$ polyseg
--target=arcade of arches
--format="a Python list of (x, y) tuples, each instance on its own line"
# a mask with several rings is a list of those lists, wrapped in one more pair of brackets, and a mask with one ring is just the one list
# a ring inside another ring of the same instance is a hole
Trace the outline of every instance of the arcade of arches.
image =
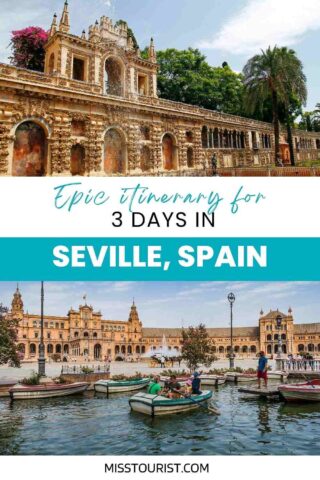
[[(144, 356), (148, 357), (161, 348), (165, 336), (167, 348), (178, 354), (181, 349), (182, 341), (181, 328), (147, 328), (143, 326), (138, 313), (137, 307), (134, 302), (129, 311), (128, 320), (118, 321), (103, 319), (101, 312), (96, 312), (91, 305), (80, 305), (78, 310), (71, 309), (66, 316), (56, 317), (46, 316), (44, 320), (44, 339), (46, 356), (69, 360), (102, 360), (107, 356), (113, 359), (122, 360)], [(308, 352), (320, 356), (320, 323), (304, 324), (294, 324), (291, 307), (286, 314), (276, 310), (265, 314), (261, 312), (257, 327), (236, 327), (233, 332), (234, 350), (238, 358), (254, 358), (260, 350), (264, 350), (269, 356), (277, 354), (279, 347), (284, 354), (304, 352)], [(21, 355), (25, 360), (36, 359), (39, 352), (40, 319), (39, 315), (34, 315), (24, 312), (22, 295), (18, 287), (13, 296), (11, 309), (8, 315), (19, 319), (18, 339), (17, 341)], [(208, 332), (214, 347), (217, 357), (224, 358), (231, 352), (230, 328), (208, 328)]]

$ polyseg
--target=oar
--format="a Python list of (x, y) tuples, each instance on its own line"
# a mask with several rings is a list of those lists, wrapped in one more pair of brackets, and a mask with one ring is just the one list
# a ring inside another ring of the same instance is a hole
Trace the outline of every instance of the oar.
[(204, 409), (216, 415), (220, 415), (220, 414), (219, 410), (214, 407), (206, 405), (203, 405), (195, 401), (191, 396), (191, 395), (189, 396), (182, 394), (180, 391), (173, 389), (170, 390), (178, 394), (186, 399), (188, 399), (190, 400), (199, 407)]
[(315, 387), (316, 386), (312, 384), (310, 380), (307, 380), (309, 379), (305, 376), (307, 375), (305, 375), (301, 372), (300, 372), (305, 380), (306, 380), (308, 384), (312, 386), (314, 389)]

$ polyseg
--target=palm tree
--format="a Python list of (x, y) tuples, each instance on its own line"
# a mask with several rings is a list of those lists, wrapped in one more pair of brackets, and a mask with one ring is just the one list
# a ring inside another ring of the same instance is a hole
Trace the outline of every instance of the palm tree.
[[(244, 97), (244, 105), (247, 112), (251, 114), (259, 108), (262, 109), (265, 102), (271, 99), (272, 105), (273, 119), (275, 142), (275, 165), (281, 165), (280, 152), (280, 136), (279, 113), (279, 105), (283, 103), (287, 112), (287, 118), (289, 121), (291, 100), (293, 97), (305, 104), (307, 95), (306, 84), (306, 78), (303, 72), (303, 67), (295, 52), (287, 47), (275, 47), (262, 50), (260, 55), (256, 55), (249, 60), (243, 69), (245, 90)], [(292, 153), (293, 151), (291, 128), (291, 122), (288, 122), (290, 133), (288, 140), (291, 141)]]

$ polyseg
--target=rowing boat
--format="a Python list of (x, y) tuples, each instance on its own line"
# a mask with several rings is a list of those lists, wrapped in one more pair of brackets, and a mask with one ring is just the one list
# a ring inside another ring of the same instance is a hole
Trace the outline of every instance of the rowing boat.
[(89, 387), (89, 383), (85, 382), (76, 382), (78, 383), (66, 384), (54, 384), (28, 385), (19, 384), (9, 389), (10, 397), (15, 400), (21, 400), (40, 399), (67, 396), (82, 393)]
[(316, 379), (309, 382), (302, 383), (296, 384), (288, 384), (279, 386), (279, 391), (284, 399), (288, 402), (320, 402), (320, 380)]
[(276, 380), (283, 381), (287, 379), (288, 377), (288, 373), (283, 371), (268, 371), (267, 374), (268, 379), (271, 380)]
[(224, 375), (226, 376), (226, 380), (230, 382), (241, 383), (247, 383), (258, 380), (257, 379), (257, 375), (255, 374), (250, 374), (235, 372), (228, 372)]
[(95, 383), (94, 386), (95, 391), (97, 392), (109, 394), (110, 393), (115, 393), (128, 392), (142, 389), (146, 387), (150, 382), (150, 378), (142, 378), (144, 379), (126, 380), (101, 380)]
[(204, 391), (199, 395), (192, 395), (192, 399), (185, 397), (171, 399), (163, 396), (149, 394), (141, 392), (130, 398), (129, 403), (132, 411), (138, 412), (150, 416), (158, 416), (174, 414), (190, 411), (197, 409), (206, 402), (212, 398), (212, 391)]
[(226, 377), (222, 375), (216, 375), (204, 374), (200, 376), (201, 383), (202, 385), (215, 386), (221, 385), (225, 384), (226, 380)]

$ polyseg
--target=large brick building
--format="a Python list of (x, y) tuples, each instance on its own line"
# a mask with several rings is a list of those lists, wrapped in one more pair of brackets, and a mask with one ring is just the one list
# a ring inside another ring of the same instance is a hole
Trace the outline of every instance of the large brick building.
[[(86, 303), (75, 310), (71, 308), (66, 316), (44, 316), (44, 336), (45, 350), (47, 358), (54, 356), (61, 359), (84, 361), (100, 360), (109, 355), (113, 360), (146, 356), (150, 356), (164, 345), (173, 352), (181, 351), (181, 343), (182, 337), (180, 328), (144, 328), (140, 320), (135, 302), (131, 307), (128, 320), (116, 320), (104, 319), (101, 312), (97, 312)], [(295, 325), (291, 308), (286, 315), (276, 310), (265, 314), (261, 311), (257, 327), (234, 327), (234, 350), (238, 358), (255, 357), (258, 351), (262, 349), (266, 351), (269, 356), (278, 352), (280, 335), (281, 339), (281, 348), (284, 354), (302, 352), (320, 352), (320, 323)], [(38, 358), (40, 338), (40, 316), (25, 312), (21, 293), (18, 287), (14, 294), (9, 315), (19, 320), (18, 339), (19, 347), (26, 361)], [(218, 357), (224, 358), (230, 350), (230, 328), (208, 328), (209, 333)]]
[[(274, 164), (274, 142), (273, 127), (269, 124), (157, 98), (157, 64), (155, 48), (151, 39), (147, 58), (143, 58), (133, 42), (125, 23), (114, 26), (109, 18), (103, 17), (80, 36), (71, 34), (67, 1), (59, 23), (54, 15), (46, 48), (45, 69), (44, 73), (20, 69), (6, 64), (0, 64), (0, 175), (27, 176), (89, 175), (94, 176), (135, 175), (212, 175), (212, 164), (216, 164), (221, 175), (243, 174), (274, 175), (320, 174), (319, 169), (273, 169), (271, 173), (268, 167)], [(296, 164), (306, 161), (311, 162), (320, 159), (320, 133), (293, 131)], [(281, 137), (282, 160), (285, 165), (291, 162), (284, 132)]]

